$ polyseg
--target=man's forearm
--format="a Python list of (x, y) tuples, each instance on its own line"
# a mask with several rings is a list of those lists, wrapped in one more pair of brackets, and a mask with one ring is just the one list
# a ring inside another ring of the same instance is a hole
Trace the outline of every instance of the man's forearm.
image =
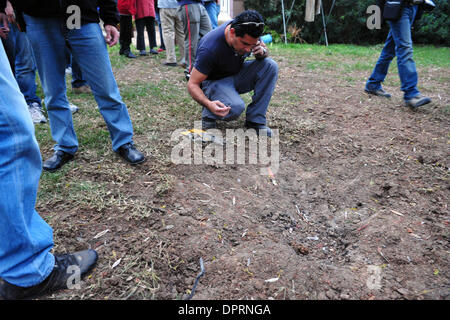
[(204, 107), (210, 109), (209, 104), (210, 106), (211, 100), (208, 99), (199, 85), (195, 84), (188, 83), (188, 91), (193, 99), (198, 103)]

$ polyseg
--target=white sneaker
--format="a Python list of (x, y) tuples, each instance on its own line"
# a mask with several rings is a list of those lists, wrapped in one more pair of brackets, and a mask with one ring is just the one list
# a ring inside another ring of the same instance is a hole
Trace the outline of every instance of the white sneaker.
[(79, 109), (77, 106), (69, 102), (69, 107), (72, 113), (72, 114), (76, 113)]
[(35, 102), (34, 102), (29, 105), (29, 110), (33, 123), (46, 123), (47, 121), (47, 120), (42, 112), (42, 110), (39, 104)]

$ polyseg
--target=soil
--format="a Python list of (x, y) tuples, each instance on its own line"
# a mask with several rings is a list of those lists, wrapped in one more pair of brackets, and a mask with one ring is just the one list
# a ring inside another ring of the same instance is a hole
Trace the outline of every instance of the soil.
[[(260, 174), (261, 164), (224, 164), (178, 165), (170, 162), (162, 169), (155, 160), (130, 169), (134, 178), (122, 181), (121, 190), (127, 190), (128, 200), (144, 202), (150, 214), (138, 216), (119, 211), (77, 211), (77, 224), (72, 215), (59, 216), (55, 235), (59, 248), (82, 249), (87, 244), (99, 252), (100, 259), (92, 274), (85, 278), (81, 290), (57, 292), (48, 299), (186, 299), (191, 292), (203, 261), (205, 272), (199, 280), (192, 299), (302, 299), (361, 300), (384, 299), (450, 299), (449, 264), (449, 145), (450, 120), (448, 82), (437, 81), (435, 76), (448, 69), (419, 67), (421, 91), (433, 99), (433, 103), (414, 111), (403, 105), (397, 74), (392, 71), (385, 89), (394, 96), (390, 99), (368, 96), (363, 90), (367, 72), (357, 71), (344, 75), (338, 70), (309, 70), (303, 62), (293, 63), (291, 57), (273, 54), (280, 67), (279, 81), (268, 114), (268, 124), (279, 131), (279, 168), (272, 177)], [(225, 136), (226, 129), (242, 128), (243, 119), (218, 126)], [(180, 70), (171, 71), (178, 86), (184, 88)], [(164, 169), (165, 184), (155, 182), (153, 177), (160, 170)], [(159, 151), (170, 155), (171, 147), (165, 142), (165, 148)], [(354, 81), (343, 80), (350, 76)]]

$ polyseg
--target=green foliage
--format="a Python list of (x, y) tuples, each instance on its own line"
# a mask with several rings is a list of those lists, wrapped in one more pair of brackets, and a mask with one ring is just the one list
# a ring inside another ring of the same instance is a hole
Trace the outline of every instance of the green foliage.
[[(327, 34), (329, 43), (373, 44), (384, 42), (389, 29), (388, 25), (384, 22), (381, 29), (368, 30), (366, 23), (370, 14), (365, 12), (370, 5), (376, 4), (376, 0), (336, 0), (332, 13), (328, 16), (333, 0), (322, 0), (325, 14), (325, 20), (328, 20), (327, 27)], [(414, 43), (441, 45), (450, 46), (450, 40), (449, 30), (450, 30), (449, 4), (450, 0), (435, 0), (437, 7), (431, 12), (425, 12), (420, 20), (415, 23), (413, 34)], [(324, 37), (322, 15), (317, 15), (314, 22), (305, 22), (305, 0), (284, 0), (284, 4), (287, 23), (287, 39), (291, 42), (298, 41), (299, 37), (308, 43), (324, 43)], [(254, 9), (260, 12), (266, 20), (266, 32), (271, 33), (275, 43), (284, 41), (282, 9), (280, 0), (244, 0), (245, 9)], [(295, 30), (302, 29), (298, 37), (292, 37), (291, 29)], [(279, 34), (278, 38), (275, 34)]]

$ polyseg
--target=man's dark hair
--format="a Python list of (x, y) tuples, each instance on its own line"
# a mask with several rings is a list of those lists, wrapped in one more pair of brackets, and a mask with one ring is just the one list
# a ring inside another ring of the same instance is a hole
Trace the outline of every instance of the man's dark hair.
[(231, 24), (231, 28), (235, 29), (237, 37), (243, 37), (247, 34), (254, 38), (258, 38), (262, 35), (264, 28), (264, 21), (261, 15), (257, 11), (253, 10), (246, 10), (241, 13), (234, 18)]

